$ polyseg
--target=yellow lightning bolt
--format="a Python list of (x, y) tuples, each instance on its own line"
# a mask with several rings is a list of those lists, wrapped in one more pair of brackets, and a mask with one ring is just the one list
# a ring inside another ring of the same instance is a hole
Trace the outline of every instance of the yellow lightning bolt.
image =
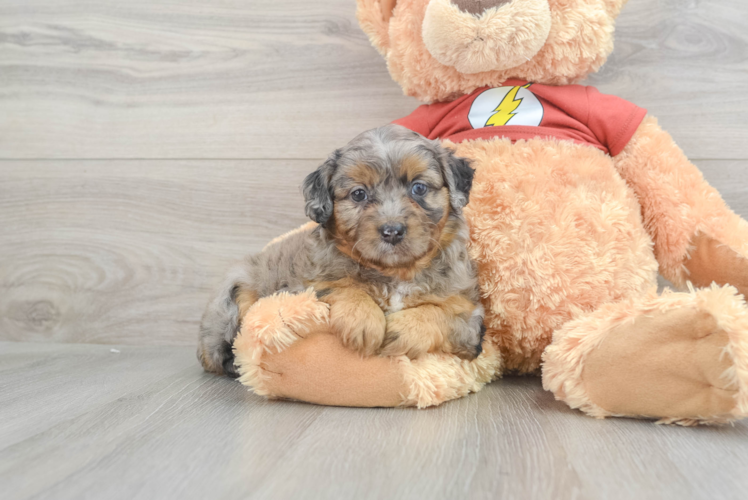
[(523, 86), (514, 86), (506, 95), (498, 106), (494, 109), (494, 113), (488, 120), (485, 126), (501, 126), (506, 125), (511, 118), (517, 114), (513, 112), (519, 107), (523, 99), (521, 98), (517, 99), (516, 97), (520, 88), (528, 88), (530, 84)]

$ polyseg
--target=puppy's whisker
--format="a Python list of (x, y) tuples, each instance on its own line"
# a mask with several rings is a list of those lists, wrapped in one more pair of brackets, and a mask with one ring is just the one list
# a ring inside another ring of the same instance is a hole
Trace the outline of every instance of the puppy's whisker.
[(355, 256), (355, 249), (357, 245), (362, 241), (359, 238), (354, 244), (351, 250), (351, 256), (355, 258), (360, 270), (360, 268), (362, 264), (361, 261), (362, 255), (357, 258)]
[(440, 242), (435, 239), (432, 237), (430, 237), (430, 240), (436, 244), (436, 245), (440, 250), (442, 253), (444, 250), (444, 249)]

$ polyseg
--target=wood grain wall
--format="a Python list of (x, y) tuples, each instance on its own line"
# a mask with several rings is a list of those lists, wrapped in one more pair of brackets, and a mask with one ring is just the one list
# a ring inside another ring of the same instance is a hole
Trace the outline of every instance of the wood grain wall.
[[(225, 0), (206, 2), (155, 0), (80, 1), (0, 0), (0, 339), (114, 343), (191, 344), (209, 292), (230, 263), (304, 221), (298, 184), (326, 155), (359, 132), (407, 114), (419, 104), (403, 95), (355, 22), (353, 0)], [(606, 66), (588, 82), (650, 109), (738, 213), (748, 217), (748, 7), (744, 0), (631, 0), (619, 19), (616, 50)]]

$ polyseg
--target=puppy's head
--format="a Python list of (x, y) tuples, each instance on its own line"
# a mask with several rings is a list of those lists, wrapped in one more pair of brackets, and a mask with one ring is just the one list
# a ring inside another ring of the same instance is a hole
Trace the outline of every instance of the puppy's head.
[(333, 235), (340, 250), (365, 265), (381, 269), (394, 268), (399, 269), (412, 267), (446, 245), (463, 222), (458, 215), (467, 203), (474, 172), (467, 160), (456, 156), (437, 142), (428, 140), (416, 133), (395, 124), (364, 132), (346, 146), (336, 151), (314, 172), (305, 179), (303, 186), (307, 215), (320, 224)]

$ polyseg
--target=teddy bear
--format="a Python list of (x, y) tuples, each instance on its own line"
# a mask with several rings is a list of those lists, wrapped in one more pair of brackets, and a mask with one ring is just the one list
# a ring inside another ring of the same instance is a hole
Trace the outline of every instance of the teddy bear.
[[(358, 20), (404, 93), (424, 103), (409, 116), (394, 121), (454, 150), (457, 155), (471, 160), (475, 176), (469, 204), (463, 210), (470, 227), (470, 256), (477, 262), (486, 329), (481, 356), (471, 361), (435, 351), (418, 358), (362, 356), (344, 347), (330, 331), (327, 306), (317, 300), (312, 290), (297, 294), (281, 293), (258, 300), (244, 315), (233, 349), (241, 381), (260, 395), (328, 405), (379, 407), (407, 406), (428, 407), (475, 392), (506, 373), (541, 375), (543, 387), (569, 406), (594, 417), (636, 417), (683, 425), (724, 423), (748, 416), (748, 310), (743, 297), (748, 288), (748, 225), (728, 207), (669, 136), (643, 108), (577, 83), (602, 66), (613, 47), (614, 22), (626, 0), (358, 0)], [(658, 292), (656, 279), (658, 272), (681, 290)]]

